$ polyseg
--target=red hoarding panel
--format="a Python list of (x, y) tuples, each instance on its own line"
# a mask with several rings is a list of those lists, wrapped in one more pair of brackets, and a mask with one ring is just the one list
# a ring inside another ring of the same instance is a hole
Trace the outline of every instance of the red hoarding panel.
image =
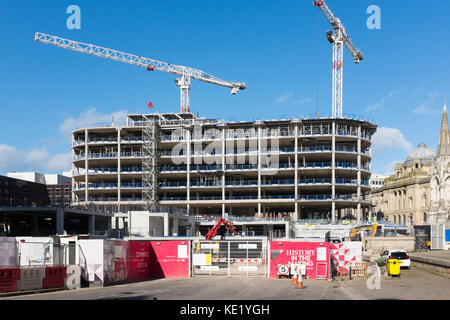
[(127, 282), (127, 266), (129, 245), (129, 241), (111, 240), (106, 240), (104, 244), (104, 284), (107, 285), (123, 283)]
[(151, 241), (150, 262), (151, 278), (184, 278), (190, 276), (190, 241), (169, 240), (167, 241)]
[(329, 254), (330, 250), (330, 244), (327, 242), (302, 242), (280, 241), (272, 241), (270, 244), (270, 278), (277, 278), (277, 270), (279, 265), (304, 264), (306, 265), (306, 277), (313, 279), (329, 279), (330, 275), (330, 258)]
[(127, 282), (132, 282), (148, 280), (150, 277), (150, 241), (129, 241), (128, 261), (128, 265), (127, 267), (128, 271), (127, 278)]

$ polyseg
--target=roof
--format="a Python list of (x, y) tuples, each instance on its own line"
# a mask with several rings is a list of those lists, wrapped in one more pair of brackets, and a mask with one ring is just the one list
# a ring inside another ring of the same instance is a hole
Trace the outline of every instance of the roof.
[(406, 163), (418, 158), (424, 161), (433, 161), (436, 155), (436, 152), (425, 144), (424, 143), (420, 143), (416, 148), (409, 153), (406, 159)]

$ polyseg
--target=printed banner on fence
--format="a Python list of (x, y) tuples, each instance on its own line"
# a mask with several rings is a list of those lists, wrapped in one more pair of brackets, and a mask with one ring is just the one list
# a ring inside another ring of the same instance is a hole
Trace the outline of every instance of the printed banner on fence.
[(346, 274), (349, 272), (350, 262), (362, 262), (362, 242), (356, 241), (352, 241), (336, 244), (330, 244), (330, 252), (332, 271), (334, 274), (339, 273)]
[(307, 242), (281, 241), (272, 241), (270, 244), (270, 253), (271, 257), (270, 266), (270, 277), (272, 278), (277, 277), (277, 272), (279, 275), (278, 266), (283, 265), (289, 266), (289, 271), (291, 264), (300, 265), (304, 265), (306, 276), (312, 279), (328, 279), (330, 276), (329, 255), (330, 245), (328, 242)]

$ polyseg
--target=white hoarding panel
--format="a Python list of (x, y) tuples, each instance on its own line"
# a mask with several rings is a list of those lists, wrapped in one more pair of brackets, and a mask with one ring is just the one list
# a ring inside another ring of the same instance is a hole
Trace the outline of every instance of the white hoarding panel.
[(12, 237), (0, 237), (0, 266), (3, 267), (16, 267), (18, 263), (17, 258), (18, 250), (16, 242), (16, 239)]
[(53, 242), (52, 238), (48, 237), (17, 237), (18, 249), (19, 260), (20, 266), (53, 266)]
[(80, 265), (83, 270), (82, 273), (87, 273), (88, 281), (103, 284), (104, 276), (104, 271), (103, 244), (104, 240), (90, 239), (85, 240), (79, 240), (80, 252)]

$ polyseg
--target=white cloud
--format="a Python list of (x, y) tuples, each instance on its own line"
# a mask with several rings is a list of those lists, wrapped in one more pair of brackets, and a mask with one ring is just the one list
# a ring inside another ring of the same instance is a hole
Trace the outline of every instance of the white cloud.
[(129, 111), (122, 110), (111, 113), (104, 114), (97, 112), (96, 108), (92, 108), (83, 112), (76, 118), (69, 118), (65, 120), (60, 124), (59, 129), (62, 134), (67, 137), (71, 135), (74, 130), (81, 128), (96, 126), (111, 125), (113, 118), (115, 125), (124, 125), (126, 121), (126, 116)]
[(394, 170), (397, 163), (401, 163), (404, 161), (400, 160), (395, 160), (397, 161), (393, 161), (375, 170), (372, 171), (376, 172), (375, 171), (379, 174), (387, 176), (394, 174)]
[(382, 107), (383, 106), (385, 102), (385, 98), (383, 97), (380, 102), (377, 103), (373, 105), (366, 107), (365, 110), (366, 112), (378, 109)]
[(288, 93), (283, 95), (282, 95), (276, 99), (275, 103), (278, 104), (286, 102), (286, 101), (294, 95), (293, 93)]
[(438, 95), (437, 93), (431, 93), (433, 94), (429, 94), (429, 96), (427, 100), (421, 104), (416, 108), (412, 111), (412, 113), (417, 114), (433, 114), (437, 112), (436, 110), (430, 108), (429, 105), (435, 102), (436, 99)]
[(297, 104), (303, 104), (308, 103), (312, 101), (312, 98), (310, 97), (306, 97), (308, 98), (305, 98), (293, 101)]
[(8, 172), (13, 171), (37, 171), (42, 173), (51, 172), (59, 172), (71, 170), (71, 152), (52, 155), (44, 148), (39, 149), (35, 148), (27, 150), (21, 150), (9, 145), (2, 144), (0, 147), (0, 171)]
[[(42, 139), (39, 143), (40, 147), (35, 147), (28, 149), (17, 149), (16, 147), (4, 144), (0, 144), (0, 172), (21, 171), (35, 171), (43, 173), (69, 171), (71, 170), (71, 152), (69, 140), (72, 132), (77, 129), (86, 127), (110, 125), (113, 119), (115, 125), (125, 125), (128, 111), (122, 110), (110, 113), (99, 113), (95, 108), (91, 108), (86, 111), (81, 112), (78, 116), (66, 119), (60, 123), (59, 128), (60, 133), (63, 137), (63, 140), (58, 139), (58, 135), (46, 139)], [(46, 148), (50, 146), (62, 143), (67, 144), (67, 153), (51, 154)]]
[(387, 149), (401, 149), (409, 152), (412, 148), (412, 144), (406, 140), (404, 136), (399, 129), (394, 128), (380, 127), (377, 131), (372, 138), (372, 143), (373, 151), (374, 155), (378, 153), (378, 154)]
[(389, 99), (396, 95), (403, 93), (407, 88), (407, 86), (403, 86), (403, 87), (396, 89), (392, 89), (386, 96), (381, 98), (379, 102), (369, 106), (365, 108), (365, 110), (366, 112), (375, 110), (381, 108), (386, 103), (387, 99)]

